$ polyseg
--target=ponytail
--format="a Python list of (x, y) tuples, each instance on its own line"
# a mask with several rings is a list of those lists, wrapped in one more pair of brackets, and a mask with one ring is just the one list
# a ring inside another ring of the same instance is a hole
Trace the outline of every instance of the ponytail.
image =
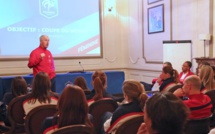
[(93, 82), (93, 86), (95, 91), (95, 94), (93, 98), (95, 101), (99, 100), (103, 98), (103, 94), (105, 89), (104, 88), (102, 82), (99, 77), (96, 77)]
[(179, 83), (180, 82), (179, 77), (178, 71), (174, 69), (173, 70), (173, 75), (174, 81), (175, 83)]
[(145, 93), (141, 93), (138, 98), (140, 108), (143, 109), (145, 105), (145, 103), (148, 98), (147, 94)]

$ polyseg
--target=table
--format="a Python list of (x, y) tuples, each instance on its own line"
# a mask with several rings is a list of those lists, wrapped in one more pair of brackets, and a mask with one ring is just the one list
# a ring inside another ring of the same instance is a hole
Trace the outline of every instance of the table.
[[(74, 83), (75, 78), (79, 76), (83, 76), (86, 79), (87, 85), (90, 90), (93, 88), (91, 83), (91, 79), (93, 72), (68, 72), (66, 73), (56, 74), (56, 92), (60, 94), (61, 94), (67, 82), (69, 81), (73, 83)], [(122, 92), (122, 85), (124, 81), (125, 78), (124, 73), (123, 71), (105, 71), (105, 73), (107, 76), (107, 92), (113, 94), (121, 94)], [(0, 100), (4, 99), (3, 98), (3, 96), (6, 92), (10, 92), (10, 88), (12, 80), (15, 76), (3, 76), (5, 77), (0, 77)], [(23, 76), (22, 76), (26, 81), (29, 84), (31, 84), (33, 79), (33, 75), (31, 74)]]

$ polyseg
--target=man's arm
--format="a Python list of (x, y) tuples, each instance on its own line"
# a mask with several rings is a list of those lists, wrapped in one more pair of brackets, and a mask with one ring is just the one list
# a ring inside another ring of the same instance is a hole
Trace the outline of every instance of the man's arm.
[(40, 63), (42, 59), (45, 55), (44, 53), (40, 54), (40, 57), (37, 57), (36, 53), (33, 51), (30, 55), (29, 62), (28, 63), (28, 67), (31, 68), (32, 68), (36, 66)]

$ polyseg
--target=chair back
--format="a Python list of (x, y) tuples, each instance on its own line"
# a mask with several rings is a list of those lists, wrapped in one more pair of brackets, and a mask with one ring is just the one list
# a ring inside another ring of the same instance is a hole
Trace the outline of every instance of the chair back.
[(36, 107), (29, 112), (26, 117), (25, 122), (25, 126), (26, 134), (37, 134), (41, 133), (41, 125), (43, 121), (46, 117), (53, 116), (57, 111), (56, 105), (53, 105), (49, 104), (47, 105), (43, 105)]
[(176, 91), (178, 88), (182, 88), (182, 84), (177, 84), (175, 85), (168, 90), (168, 92), (174, 93), (172, 92)]
[(116, 134), (136, 134), (138, 130), (139, 127), (143, 121), (143, 112), (132, 112), (134, 113), (130, 113), (123, 116), (118, 119), (111, 125), (107, 131), (107, 133)]
[(51, 134), (93, 134), (93, 128), (85, 125), (79, 124), (77, 125), (72, 125), (63, 127), (56, 130)]
[(205, 93), (205, 94), (209, 96), (211, 99), (213, 107), (213, 112), (214, 114), (215, 106), (215, 90), (211, 90)]
[(215, 127), (215, 90), (211, 90), (205, 93), (207, 95), (211, 98), (211, 100), (213, 106), (212, 111), (213, 115), (211, 119), (210, 125), (211, 127)]
[(115, 110), (118, 106), (117, 102), (114, 100), (110, 98), (104, 98), (95, 102), (89, 106), (89, 112), (93, 117), (93, 123), (94, 127), (98, 133), (99, 130), (96, 128), (100, 128), (100, 123), (102, 115), (106, 112), (114, 112)]
[(91, 91), (89, 90), (84, 90), (85, 95), (87, 95), (91, 94)]
[(11, 128), (9, 132), (7, 133), (20, 133), (25, 132), (24, 124), (24, 120), (25, 114), (22, 104), (23, 100), (23, 97), (24, 95), (20, 96), (19, 96), (11, 100), (12, 101), (8, 104), (7, 115), (7, 116), (10, 122), (11, 126)]
[(205, 118), (197, 119), (189, 119), (185, 125), (185, 129), (184, 130), (185, 134), (208, 134), (208, 133), (210, 130), (210, 120), (212, 116), (212, 115), (210, 116)]

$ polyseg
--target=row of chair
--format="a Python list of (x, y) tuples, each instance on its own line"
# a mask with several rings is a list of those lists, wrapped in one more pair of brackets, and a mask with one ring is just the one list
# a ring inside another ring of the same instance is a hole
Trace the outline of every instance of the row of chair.
[[(36, 134), (41, 133), (40, 130), (42, 121), (48, 116), (52, 116), (57, 112), (56, 105), (45, 105), (39, 106), (30, 111), (26, 117), (25, 116), (24, 111), (22, 105), (22, 96), (19, 96), (14, 99), (9, 103), (7, 112), (8, 118), (11, 124), (11, 126), (8, 132), (5, 133), (10, 134), (17, 133)], [(98, 130), (100, 123), (99, 125), (102, 115), (106, 112), (114, 112), (118, 106), (117, 102), (111, 99), (104, 98), (104, 99), (98, 101), (92, 104), (89, 108), (89, 112), (93, 117), (93, 122), (95, 130), (96, 132), (100, 131)], [(75, 127), (76, 126), (64, 127), (69, 129), (70, 127), (72, 128), (83, 127), (88, 129), (86, 126), (82, 125), (78, 125)], [(139, 128), (140, 122), (136, 127), (138, 126)]]

